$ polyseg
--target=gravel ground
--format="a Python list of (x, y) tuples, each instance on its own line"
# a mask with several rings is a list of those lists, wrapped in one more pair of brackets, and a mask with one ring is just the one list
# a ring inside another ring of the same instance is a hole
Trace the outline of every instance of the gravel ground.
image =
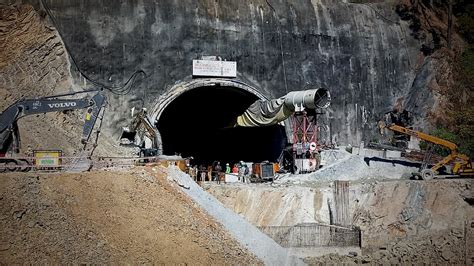
[(354, 155), (342, 150), (334, 150), (326, 152), (322, 157), (327, 160), (327, 165), (313, 173), (294, 175), (290, 174), (282, 175), (274, 182), (280, 184), (288, 183), (295, 184), (301, 184), (315, 182), (321, 182), (339, 180), (351, 181), (360, 180), (378, 180), (397, 179), (408, 178), (412, 172), (416, 172), (419, 168), (415, 167), (409, 167), (402, 165), (389, 162), (374, 161), (370, 161), (368, 165), (364, 160), (364, 156)]

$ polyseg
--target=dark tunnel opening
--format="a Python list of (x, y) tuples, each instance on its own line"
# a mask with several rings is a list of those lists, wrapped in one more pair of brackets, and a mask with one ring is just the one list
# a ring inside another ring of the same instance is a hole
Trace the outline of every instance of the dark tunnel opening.
[(184, 157), (194, 156), (193, 164), (210, 164), (217, 160), (223, 163), (235, 163), (239, 161), (254, 162), (261, 162), (266, 160), (276, 162), (287, 142), (284, 126), (278, 125), (264, 127), (246, 128), (240, 127), (236, 128), (230, 127), (236, 117), (244, 112), (258, 97), (251, 93), (238, 88), (214, 86), (215, 87), (200, 87), (183, 93), (168, 105), (159, 119), (157, 126), (161, 134), (163, 146), (163, 153), (168, 155), (180, 154)]

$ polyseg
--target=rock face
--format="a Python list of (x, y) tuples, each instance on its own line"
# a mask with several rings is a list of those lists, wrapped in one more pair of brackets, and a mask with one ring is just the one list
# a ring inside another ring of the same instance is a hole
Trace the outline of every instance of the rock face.
[[(69, 64), (64, 46), (55, 29), (29, 5), (11, 6), (0, 5), (0, 99), (0, 112), (21, 98), (33, 98), (69, 92), (72, 82)], [(26, 151), (27, 145), (34, 149), (56, 149), (60, 148), (69, 156), (81, 146), (80, 141), (81, 124), (77, 112), (66, 113), (58, 112), (25, 117), (19, 120), (20, 135), (24, 144), (22, 148)]]
[(70, 68), (62, 41), (57, 34), (56, 30), (45, 22), (44, 18), (38, 15), (32, 6), (26, 5), (22, 5), (16, 8), (11, 6), (0, 6), (0, 93), (2, 100), (0, 103), (0, 110), (4, 109), (12, 103), (20, 98), (25, 97), (29, 98), (61, 93), (64, 93), (71, 85), (69, 69)]
[[(28, 99), (74, 92), (77, 88), (74, 84), (71, 74), (69, 61), (64, 44), (55, 28), (48, 22), (44, 12), (39, 12), (31, 5), (0, 5), (0, 100), (0, 113), (10, 105), (23, 98)], [(83, 147), (80, 141), (85, 111), (81, 110), (48, 113), (24, 117), (18, 121), (23, 152), (29, 147), (34, 150), (39, 149), (62, 149), (64, 156), (70, 156), (78, 153)], [(109, 138), (99, 138), (99, 153), (117, 154), (120, 150), (116, 141)], [(84, 95), (77, 95), (76, 98), (84, 97)]]
[[(94, 80), (107, 84), (122, 84), (139, 68), (147, 73), (146, 79), (137, 78), (128, 95), (112, 97), (105, 128), (115, 132), (126, 123), (129, 108), (143, 106), (150, 108), (156, 107), (158, 97), (166, 93), (175, 84), (192, 78), (192, 60), (210, 55), (237, 62), (238, 79), (252, 85), (267, 98), (279, 97), (293, 90), (302, 90), (310, 86), (329, 88), (333, 97), (332, 105), (320, 121), (326, 131), (321, 132), (320, 139), (328, 143), (330, 138), (337, 143), (357, 143), (362, 140), (371, 140), (376, 133), (375, 126), (382, 113), (390, 110), (397, 100), (410, 98), (414, 107), (420, 104), (409, 97), (408, 93), (424, 93), (429, 100), (432, 95), (424, 86), (423, 77), (417, 80), (415, 92), (410, 89), (416, 76), (415, 65), (419, 44), (410, 36), (407, 22), (399, 20), (388, 4), (353, 4), (342, 1), (309, 0), (287, 1), (159, 1), (81, 2), (54, 0), (47, 2), (59, 30), (81, 70)], [(91, 85), (75, 74), (75, 85)], [(429, 77), (429, 73), (423, 73), (424, 77)]]

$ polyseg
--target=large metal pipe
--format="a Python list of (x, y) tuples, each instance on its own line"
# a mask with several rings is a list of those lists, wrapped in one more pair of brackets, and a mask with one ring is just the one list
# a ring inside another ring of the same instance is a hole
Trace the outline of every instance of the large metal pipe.
[(284, 96), (284, 100), (285, 106), (291, 109), (297, 111), (301, 111), (305, 109), (303, 108), (314, 109), (321, 108), (325, 108), (329, 107), (331, 99), (330, 94), (328, 90), (324, 88), (315, 89), (302, 91), (293, 91)]
[(237, 117), (234, 126), (250, 127), (265, 126), (272, 125), (283, 121), (293, 114), (293, 113), (302, 111), (305, 109), (310, 109), (325, 108), (329, 107), (331, 98), (328, 89), (320, 88), (316, 89), (301, 91), (293, 91), (280, 98), (267, 101), (259, 100), (253, 103), (244, 113)]

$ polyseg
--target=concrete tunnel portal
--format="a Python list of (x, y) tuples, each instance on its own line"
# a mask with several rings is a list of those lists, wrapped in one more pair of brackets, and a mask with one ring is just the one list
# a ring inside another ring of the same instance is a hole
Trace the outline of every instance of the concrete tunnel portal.
[(168, 103), (157, 120), (157, 126), (160, 133), (163, 147), (163, 153), (167, 155), (180, 154), (184, 157), (193, 156), (193, 164), (210, 164), (215, 161), (219, 161), (224, 164), (228, 162), (233, 163), (240, 161), (255, 162), (260, 162), (265, 160), (276, 161), (287, 143), (287, 139), (284, 126), (278, 125), (248, 128), (232, 126), (237, 116), (241, 114), (255, 101), (259, 99), (257, 95), (249, 91), (240, 88), (227, 85), (206, 85), (187, 90)]

